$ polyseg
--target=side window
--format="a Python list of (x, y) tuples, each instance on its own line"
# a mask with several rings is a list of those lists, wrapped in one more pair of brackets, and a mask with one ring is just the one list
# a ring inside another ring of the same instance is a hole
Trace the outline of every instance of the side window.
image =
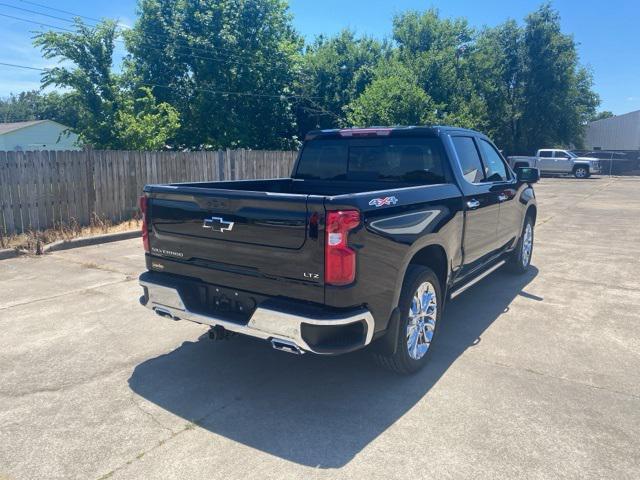
[(540, 157), (545, 158), (551, 158), (553, 154), (553, 152), (551, 151), (541, 151), (539, 155)]
[(479, 143), (485, 163), (485, 175), (487, 181), (492, 182), (506, 181), (509, 177), (504, 163), (500, 155), (490, 143), (483, 139), (480, 139)]
[(462, 171), (465, 178), (468, 182), (477, 183), (484, 181), (484, 176), (482, 164), (474, 140), (470, 137), (451, 137), (461, 164)]

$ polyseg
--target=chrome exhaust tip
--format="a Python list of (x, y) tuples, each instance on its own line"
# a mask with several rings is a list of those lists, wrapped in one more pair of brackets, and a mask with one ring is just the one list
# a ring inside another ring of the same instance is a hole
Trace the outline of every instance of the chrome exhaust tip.
[(153, 311), (154, 310), (156, 314), (162, 317), (167, 318), (174, 320), (179, 320), (179, 318), (172, 315), (171, 312), (163, 308), (159, 307), (154, 307)]
[(286, 340), (272, 338), (271, 341), (272, 346), (274, 349), (286, 352), (297, 355), (301, 355), (305, 353), (305, 352), (293, 342)]

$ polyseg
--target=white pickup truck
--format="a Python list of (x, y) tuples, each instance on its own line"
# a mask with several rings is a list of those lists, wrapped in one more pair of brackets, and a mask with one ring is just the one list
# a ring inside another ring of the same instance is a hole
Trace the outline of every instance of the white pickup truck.
[(592, 174), (600, 172), (600, 165), (597, 158), (587, 157), (579, 157), (569, 150), (555, 149), (539, 149), (535, 157), (521, 156), (511, 156), (507, 158), (510, 165), (514, 170), (520, 167), (529, 167), (538, 168), (542, 174), (552, 174), (556, 175), (565, 174), (571, 174), (580, 179), (587, 178)]

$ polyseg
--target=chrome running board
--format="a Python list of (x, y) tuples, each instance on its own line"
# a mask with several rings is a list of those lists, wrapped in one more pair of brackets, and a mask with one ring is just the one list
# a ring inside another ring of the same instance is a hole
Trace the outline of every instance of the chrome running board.
[(507, 260), (502, 260), (466, 284), (453, 291), (450, 295), (450, 298), (453, 299), (467, 290), (486, 277), (505, 264)]

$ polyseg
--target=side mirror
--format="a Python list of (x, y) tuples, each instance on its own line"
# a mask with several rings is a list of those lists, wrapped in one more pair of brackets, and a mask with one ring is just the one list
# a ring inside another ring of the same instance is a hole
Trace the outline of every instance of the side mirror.
[(535, 168), (527, 167), (520, 167), (516, 169), (517, 181), (524, 183), (537, 183), (540, 177), (540, 173), (539, 169)]

